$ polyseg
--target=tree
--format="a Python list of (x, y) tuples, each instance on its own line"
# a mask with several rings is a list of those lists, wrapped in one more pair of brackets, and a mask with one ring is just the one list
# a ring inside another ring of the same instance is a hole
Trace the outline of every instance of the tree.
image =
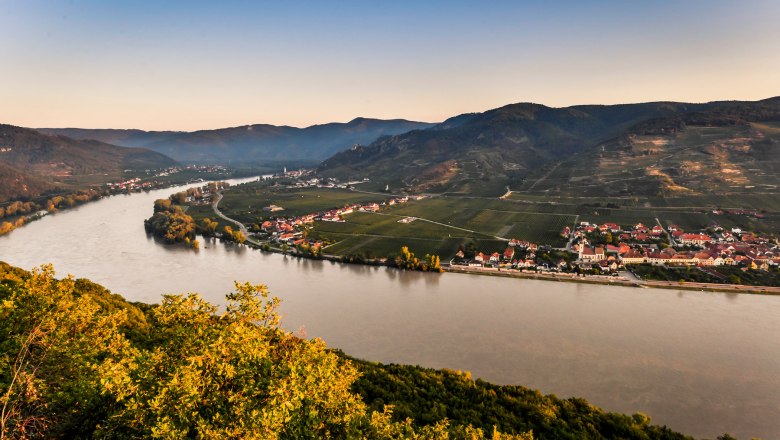
[(130, 362), (109, 364), (104, 369), (106, 389), (122, 403), (121, 411), (110, 420), (109, 430), (130, 427), (131, 435), (144, 437), (257, 438), (342, 438), (354, 435), (365, 416), (365, 407), (359, 397), (351, 393), (350, 386), (359, 374), (353, 366), (327, 350), (322, 340), (302, 340), (281, 329), (277, 312), (278, 299), (270, 297), (265, 286), (236, 283), (236, 291), (228, 296), (229, 304), (222, 314), (216, 315), (217, 308), (196, 295), (168, 295), (153, 313), (154, 324), (151, 339), (160, 342), (152, 350), (141, 352)]
[(161, 199), (155, 202), (155, 212), (152, 217), (144, 221), (145, 229), (149, 232), (157, 236), (165, 239), (167, 243), (183, 242), (194, 239), (195, 235), (195, 223), (191, 216), (185, 214), (181, 208), (177, 206), (172, 206)]
[(219, 225), (219, 223), (215, 221), (213, 221), (209, 218), (204, 218), (202, 221), (202, 228), (205, 235), (209, 235), (210, 236), (215, 234), (217, 229)]
[[(108, 312), (89, 295), (74, 295), (74, 279), (55, 280), (52, 266), (45, 266), (24, 278), (6, 274), (6, 280), (11, 279), (17, 287), (12, 289), (0, 289), (0, 347), (2, 351), (0, 358), (0, 399), (2, 415), (0, 421), (0, 438), (58, 437), (84, 437), (94, 425), (83, 420), (92, 411), (97, 421), (105, 413), (106, 403), (101, 393), (99, 366), (104, 362), (126, 355), (130, 347), (128, 341), (119, 333), (119, 327), (126, 322), (127, 314), (121, 311)], [(82, 412), (73, 411), (78, 407)]]
[(179, 192), (170, 196), (170, 200), (174, 203), (181, 205), (182, 205), (186, 202), (187, 194), (186, 192)]
[(154, 203), (154, 212), (170, 211), (172, 205), (171, 200), (167, 199), (157, 199)]

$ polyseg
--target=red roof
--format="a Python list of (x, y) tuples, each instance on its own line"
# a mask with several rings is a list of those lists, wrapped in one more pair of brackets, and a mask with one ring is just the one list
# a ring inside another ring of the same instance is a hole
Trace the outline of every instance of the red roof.
[(683, 240), (693, 240), (710, 241), (711, 239), (712, 238), (704, 234), (698, 234), (686, 233), (679, 237)]

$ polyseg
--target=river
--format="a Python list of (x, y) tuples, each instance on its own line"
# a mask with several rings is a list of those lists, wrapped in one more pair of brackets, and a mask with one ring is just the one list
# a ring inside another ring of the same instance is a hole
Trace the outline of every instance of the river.
[(234, 280), (266, 283), (273, 294), (281, 298), (284, 327), (324, 340), (354, 356), (370, 360), (465, 370), (482, 379), (501, 384), (519, 384), (563, 397), (580, 396), (608, 410), (630, 413), (641, 411), (651, 416), (653, 421), (692, 435), (714, 437), (727, 431), (741, 438), (780, 438), (780, 297), (648, 289), (516, 279), (460, 274), (427, 274), (299, 259), (206, 241), (199, 252), (162, 245), (147, 237), (141, 222), (151, 214), (153, 201), (182, 189), (173, 188), (145, 193), (111, 197), (41, 219), (0, 238), (0, 260), (28, 269), (44, 263), (53, 263), (59, 275), (72, 274), (98, 282), (133, 301), (158, 302), (162, 293), (198, 292), (211, 301), (222, 303)]

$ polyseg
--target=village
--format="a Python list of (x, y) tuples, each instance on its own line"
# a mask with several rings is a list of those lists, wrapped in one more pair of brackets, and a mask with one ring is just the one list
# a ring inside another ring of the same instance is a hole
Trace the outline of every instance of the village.
[[(269, 239), (279, 244), (297, 246), (305, 245), (310, 248), (315, 249), (321, 248), (322, 242), (305, 238), (304, 226), (311, 225), (316, 221), (345, 223), (344, 216), (357, 212), (377, 212), (383, 207), (409, 202), (409, 197), (402, 197), (392, 198), (380, 203), (372, 202), (351, 204), (343, 207), (304, 215), (287, 217), (279, 216), (261, 223), (260, 227), (261, 231), (267, 234)], [(270, 205), (262, 209), (267, 212), (272, 213), (283, 211), (285, 208), (275, 205)]]
[[(156, 178), (164, 178), (178, 174), (186, 171), (196, 173), (224, 173), (228, 171), (227, 167), (219, 165), (188, 165), (184, 166), (171, 167), (159, 170), (143, 170), (148, 175), (144, 178), (136, 177), (106, 183), (105, 187), (111, 194), (115, 194), (125, 192), (133, 192), (146, 191), (163, 187), (170, 185), (168, 182), (152, 180)], [(206, 179), (200, 178), (194, 178), (191, 182), (202, 182)], [(124, 170), (128, 173), (132, 170)]]
[[(541, 272), (585, 273), (615, 275), (627, 265), (646, 264), (669, 266), (735, 266), (748, 270), (767, 270), (780, 267), (780, 248), (776, 238), (734, 228), (727, 230), (716, 225), (700, 231), (688, 232), (671, 223), (665, 230), (661, 225), (647, 226), (641, 223), (626, 227), (612, 222), (597, 224), (582, 221), (572, 228), (565, 226), (560, 235), (569, 241), (565, 248), (556, 248), (548, 244), (538, 244), (513, 238), (508, 241), (505, 250), (486, 253), (473, 249), (460, 248), (448, 265), (476, 268), (511, 269)], [(393, 198), (381, 203), (372, 202), (348, 205), (340, 208), (297, 216), (275, 216), (260, 223), (260, 229), (270, 241), (287, 246), (319, 248), (323, 245), (320, 241), (307, 239), (305, 227), (318, 221), (329, 222), (346, 222), (344, 217), (354, 212), (377, 212), (383, 208), (407, 202), (410, 198), (405, 196)], [(270, 205), (262, 209), (270, 214), (283, 213), (284, 207)], [(403, 218), (398, 222), (407, 223), (415, 218)]]
[(451, 262), (453, 266), (465, 266), (475, 268), (514, 269), (529, 272), (550, 272), (596, 274), (617, 276), (617, 272), (631, 265), (648, 264), (658, 266), (677, 267), (684, 266), (700, 268), (706, 272), (708, 267), (719, 266), (734, 266), (744, 270), (767, 270), (780, 268), (780, 248), (776, 238), (734, 228), (727, 230), (717, 225), (695, 232), (687, 232), (673, 224), (664, 229), (661, 225), (647, 226), (641, 223), (626, 227), (608, 221), (599, 225), (581, 221), (572, 229), (566, 226), (561, 232), (561, 236), (569, 240), (567, 248), (559, 248), (511, 239), (504, 251), (490, 253), (476, 252), (471, 255), (466, 250), (460, 250)]
[[(725, 228), (713, 223), (699, 230), (686, 230), (672, 223), (664, 225), (656, 217), (651, 225), (640, 223), (629, 225), (608, 221), (598, 224), (581, 220), (560, 230), (555, 241), (543, 242), (497, 237), (492, 240), (482, 241), (466, 238), (452, 254), (443, 254), (441, 267), (445, 270), (561, 278), (586, 277), (593, 280), (601, 279), (617, 282), (635, 282), (640, 280), (679, 281), (763, 285), (776, 285), (780, 266), (780, 248), (776, 236), (741, 229), (737, 227)], [(322, 234), (316, 222), (345, 224), (352, 213), (375, 213), (379, 215), (396, 215), (382, 212), (396, 206), (428, 197), (424, 195), (398, 196), (387, 195), (378, 201), (365, 198), (375, 193), (363, 192), (364, 200), (337, 208), (306, 213), (298, 202), (285, 209), (284, 197), (267, 199), (266, 205), (257, 208), (255, 221), (247, 222), (244, 231), (247, 240), (265, 250), (278, 250), (306, 257), (338, 259), (382, 265), (396, 257), (386, 245), (386, 253), (344, 254), (338, 238), (335, 242)], [(285, 171), (273, 176), (263, 176), (260, 181), (281, 191), (315, 191), (319, 189), (354, 190), (355, 182), (313, 178), (308, 170)], [(198, 191), (189, 190), (179, 202), (192, 206), (204, 205), (210, 213), (215, 200), (211, 197), (221, 186), (206, 185)], [(400, 224), (408, 224), (418, 220), (431, 221), (417, 216), (418, 210), (401, 210), (396, 221)], [(753, 209), (723, 212), (757, 218), (761, 215)], [(327, 229), (345, 232), (349, 236), (349, 226)]]

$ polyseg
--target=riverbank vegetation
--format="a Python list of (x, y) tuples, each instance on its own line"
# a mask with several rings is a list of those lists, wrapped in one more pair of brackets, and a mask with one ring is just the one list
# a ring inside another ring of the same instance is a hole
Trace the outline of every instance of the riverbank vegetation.
[(427, 254), (421, 259), (416, 257), (414, 253), (410, 252), (408, 246), (403, 246), (400, 253), (393, 260), (389, 260), (391, 267), (395, 267), (406, 270), (413, 270), (427, 272), (442, 272), (439, 256)]
[(4, 235), (21, 226), (40, 217), (89, 202), (111, 194), (108, 190), (104, 190), (86, 189), (40, 199), (23, 201), (17, 200), (0, 206), (0, 235)]
[(416, 366), (374, 363), (355, 359), (346, 356), (362, 373), (352, 387), (363, 397), (369, 408), (379, 412), (385, 405), (393, 405), (393, 417), (398, 420), (413, 418), (420, 424), (431, 424), (443, 419), (449, 420), (454, 424), (464, 424), (488, 430), (495, 428), (502, 432), (518, 432), (533, 431), (535, 437), (545, 439), (572, 439), (595, 438), (624, 439), (681, 439), (688, 438), (667, 428), (651, 424), (650, 416), (640, 413), (629, 416), (615, 413), (606, 413), (580, 398), (562, 399), (520, 386), (500, 386), (477, 379), (473, 380), (468, 372), (429, 369)]
[(27, 272), (0, 262), (0, 402), (3, 407), (1, 430), (4, 438), (326, 438), (509, 439), (564, 438), (688, 439), (682, 435), (651, 424), (646, 416), (606, 413), (581, 399), (564, 400), (520, 387), (499, 386), (473, 380), (465, 373), (357, 361), (327, 349), (323, 341), (302, 339), (280, 327), (279, 300), (271, 297), (264, 286), (237, 283), (223, 310), (196, 295), (165, 295), (160, 305), (129, 303), (88, 280), (56, 279), (51, 266)]
[(159, 199), (154, 202), (154, 214), (148, 219), (144, 220), (144, 226), (147, 232), (165, 240), (168, 244), (177, 243), (185, 243), (189, 245), (196, 242), (195, 235), (195, 223), (193, 219), (183, 211), (181, 206), (173, 204), (172, 199), (176, 199), (177, 195), (173, 195), (170, 199)]

